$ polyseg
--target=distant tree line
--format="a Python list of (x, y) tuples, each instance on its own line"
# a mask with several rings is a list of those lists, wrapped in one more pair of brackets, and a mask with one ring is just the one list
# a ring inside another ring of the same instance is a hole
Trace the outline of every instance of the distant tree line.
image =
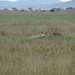
[[(22, 11), (20, 12), (29, 11), (35, 11), (46, 12), (46, 10), (43, 10), (39, 8), (40, 9), (37, 9), (33, 10), (32, 7), (28, 7), (28, 10), (22, 9), (20, 10), (15, 7), (14, 8), (13, 6), (12, 11)], [(65, 9), (61, 8), (53, 8), (49, 10), (51, 12), (62, 11)], [(75, 10), (75, 6), (74, 8), (72, 7), (67, 7), (65, 10), (67, 11), (71, 11)], [(9, 11), (9, 9), (7, 8), (2, 9), (5, 11)]]
[[(49, 10), (52, 12), (58, 11), (62, 11), (65, 9), (61, 8), (53, 8)], [(68, 6), (65, 10), (67, 11), (71, 11), (75, 10), (75, 8), (69, 7)]]

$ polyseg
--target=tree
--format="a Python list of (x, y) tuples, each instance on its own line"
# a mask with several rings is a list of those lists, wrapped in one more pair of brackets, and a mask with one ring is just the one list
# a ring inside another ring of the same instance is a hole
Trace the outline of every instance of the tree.
[(22, 9), (19, 11), (23, 12), (26, 10)]
[(50, 8), (50, 12), (55, 12), (56, 10), (56, 8), (52, 8), (51, 10)]
[(41, 8), (39, 8), (39, 11), (41, 11)]
[(38, 9), (34, 10), (37, 11), (38, 11)]
[(55, 10), (53, 9), (51, 9), (50, 12), (55, 12)]
[(12, 10), (17, 11), (18, 9), (14, 7), (13, 6)]
[(70, 11), (74, 9), (72, 7), (68, 7), (68, 8), (65, 9), (68, 10)]
[(8, 11), (8, 9), (6, 8), (2, 9), (5, 11)]
[(56, 8), (56, 11), (61, 11), (61, 8)]
[(27, 8), (31, 11), (33, 10), (31, 7)]

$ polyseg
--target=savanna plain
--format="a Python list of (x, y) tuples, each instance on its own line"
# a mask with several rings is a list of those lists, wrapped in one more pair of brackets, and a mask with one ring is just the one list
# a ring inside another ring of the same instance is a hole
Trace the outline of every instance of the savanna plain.
[[(31, 11), (27, 11), (23, 12), (17, 11), (0, 11), (0, 75), (75, 75), (75, 11), (71, 11), (53, 12), (45, 11), (47, 12)], [(53, 35), (53, 33), (58, 33), (62, 35), (63, 36), (57, 35)], [(44, 35), (42, 36), (41, 30), (42, 31), (44, 32)], [(38, 37), (32, 37), (34, 36), (38, 36), (36, 35), (41, 35)]]

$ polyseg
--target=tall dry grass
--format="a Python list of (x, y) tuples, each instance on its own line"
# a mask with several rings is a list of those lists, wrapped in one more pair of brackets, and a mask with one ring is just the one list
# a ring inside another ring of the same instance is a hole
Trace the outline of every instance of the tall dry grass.
[[(74, 20), (60, 20), (56, 19), (49, 20), (50, 19), (46, 20), (41, 20), (35, 21), (37, 20), (18, 21), (5, 21), (7, 20), (0, 21), (0, 74), (3, 75), (75, 75), (75, 24)], [(41, 34), (41, 30), (43, 30), (45, 33), (45, 35), (49, 35), (51, 36), (47, 36), (32, 38), (28, 38), (31, 36), (35, 35), (39, 35)], [(55, 32), (60, 33), (64, 36), (55, 36), (51, 34)]]

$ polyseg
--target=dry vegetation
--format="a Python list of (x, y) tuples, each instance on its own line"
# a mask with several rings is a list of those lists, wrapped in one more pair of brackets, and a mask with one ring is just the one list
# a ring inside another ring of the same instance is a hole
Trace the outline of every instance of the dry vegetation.
[[(44, 12), (45, 13), (41, 12), (5, 12), (1, 11), (0, 14), (0, 74), (3, 75), (75, 75), (75, 12), (54, 12), (56, 13)], [(42, 29), (45, 33), (45, 35), (50, 35), (48, 36), (41, 36), (34, 38), (28, 38), (35, 35), (41, 35), (41, 31)], [(57, 36), (52, 34), (54, 33), (58, 33), (64, 35), (62, 36)]]

